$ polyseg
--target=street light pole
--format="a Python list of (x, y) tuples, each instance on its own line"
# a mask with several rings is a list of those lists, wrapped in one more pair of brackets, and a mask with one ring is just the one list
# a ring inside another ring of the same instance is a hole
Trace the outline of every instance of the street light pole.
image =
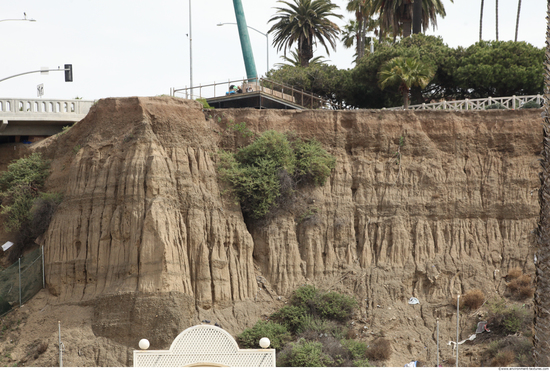
[(189, 31), (190, 59), (190, 85), (191, 91), (190, 89), (191, 95), (191, 99), (193, 99), (193, 72), (192, 61), (193, 63), (192, 54), (192, 26), (191, 5), (191, 0), (189, 0)]
[[(257, 32), (266, 37), (266, 49), (267, 65), (266, 74), (269, 70), (269, 47), (268, 34), (266, 33), (264, 33), (252, 27), (247, 25), (247, 27)], [(237, 25), (237, 23), (218, 23), (217, 26), (221, 26), (230, 24), (231, 25)]]
[(29, 19), (26, 18), (22, 19), (6, 19), (0, 20), (0, 22), (11, 21), (23, 21), (36, 22), (36, 20), (34, 19)]

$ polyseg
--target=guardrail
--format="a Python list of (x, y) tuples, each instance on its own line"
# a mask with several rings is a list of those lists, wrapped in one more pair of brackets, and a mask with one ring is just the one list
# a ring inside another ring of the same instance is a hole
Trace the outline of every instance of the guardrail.
[(308, 108), (322, 108), (329, 109), (333, 108), (330, 102), (317, 95), (297, 89), (291, 86), (278, 82), (264, 78), (248, 79), (243, 78), (238, 80), (230, 80), (222, 82), (203, 85), (200, 84), (194, 87), (187, 87), (178, 89), (174, 88), (170, 88), (170, 95), (174, 97), (176, 93), (181, 94), (187, 99), (208, 98), (213, 98), (226, 96), (232, 94), (229, 89), (231, 85), (240, 86), (243, 93), (252, 92), (260, 92), (274, 96), (302, 106)]
[(0, 98), (0, 115), (3, 113), (9, 113), (13, 115), (32, 113), (41, 113), (46, 114), (50, 113), (61, 114), (67, 113), (69, 114), (86, 115), (95, 101), (82, 100), (78, 99), (72, 100), (61, 100), (39, 99), (7, 98)]
[[(544, 101), (544, 95), (515, 96), (494, 98), (492, 97), (476, 99), (470, 99), (451, 101), (445, 101), (408, 106), (410, 110), (482, 110), (493, 104), (500, 104), (508, 109), (514, 109), (522, 107), (525, 104), (529, 102), (534, 101), (541, 105)], [(404, 109), (404, 106), (389, 108), (391, 110), (395, 110)]]

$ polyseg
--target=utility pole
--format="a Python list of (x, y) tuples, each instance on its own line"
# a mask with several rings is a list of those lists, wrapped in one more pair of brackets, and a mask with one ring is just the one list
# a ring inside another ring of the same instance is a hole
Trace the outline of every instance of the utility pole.
[(192, 0), (189, 0), (189, 36), (190, 56), (190, 81), (191, 95), (191, 99), (193, 99), (193, 68), (192, 47), (192, 19), (191, 4)]

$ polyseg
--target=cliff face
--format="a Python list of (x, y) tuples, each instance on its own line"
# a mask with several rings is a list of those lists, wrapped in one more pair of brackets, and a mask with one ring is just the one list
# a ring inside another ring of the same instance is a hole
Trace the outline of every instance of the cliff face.
[[(436, 358), (425, 346), (434, 342), (435, 317), (448, 317), (450, 325), (443, 325), (441, 333), (452, 333), (451, 314), (444, 308), (452, 295), (479, 288), (489, 296), (506, 290), (503, 277), (512, 266), (533, 272), (533, 233), (538, 215), (538, 156), (541, 138), (539, 110), (468, 112), (317, 111), (221, 110), (203, 112), (197, 102), (168, 98), (129, 98), (99, 100), (87, 117), (61, 137), (43, 143), (41, 150), (54, 159), (48, 188), (66, 193), (46, 235), (46, 278), (53, 303), (96, 303), (93, 332), (131, 346), (148, 317), (139, 315), (139, 300), (154, 306), (155, 296), (173, 325), (173, 332), (155, 335), (163, 348), (177, 333), (207, 312), (225, 319), (234, 333), (253, 323), (280, 296), (286, 296), (299, 285), (307, 282), (356, 294), (362, 303), (358, 316), (369, 320), (369, 329), (382, 328), (403, 338), (392, 346), (401, 352), (395, 365), (411, 357)], [(234, 149), (246, 141), (226, 127), (232, 122), (243, 122), (256, 134), (271, 129), (296, 132), (302, 138), (316, 138), (338, 161), (335, 169), (325, 186), (300, 192), (307, 218), (293, 210), (281, 210), (266, 222), (245, 224), (239, 206), (226, 193), (216, 174), (216, 153), (221, 147)], [(104, 304), (118, 298), (122, 298), (114, 316)], [(423, 306), (409, 306), (405, 303), (410, 296), (418, 297)], [(136, 330), (123, 336), (119, 330), (138, 322)], [(405, 347), (415, 337), (421, 343)], [(409, 328), (408, 339), (403, 337), (403, 328)], [(186, 308), (174, 315), (176, 305)]]

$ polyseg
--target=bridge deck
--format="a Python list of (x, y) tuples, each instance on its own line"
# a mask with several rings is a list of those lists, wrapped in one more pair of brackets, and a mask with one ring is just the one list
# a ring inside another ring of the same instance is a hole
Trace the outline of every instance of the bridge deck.
[(89, 111), (94, 102), (81, 100), (61, 100), (39, 99), (9, 98), (0, 98), (0, 136), (27, 136), (32, 135), (41, 136), (46, 136), (55, 134), (60, 131), (62, 127), (79, 121), (84, 118)]

